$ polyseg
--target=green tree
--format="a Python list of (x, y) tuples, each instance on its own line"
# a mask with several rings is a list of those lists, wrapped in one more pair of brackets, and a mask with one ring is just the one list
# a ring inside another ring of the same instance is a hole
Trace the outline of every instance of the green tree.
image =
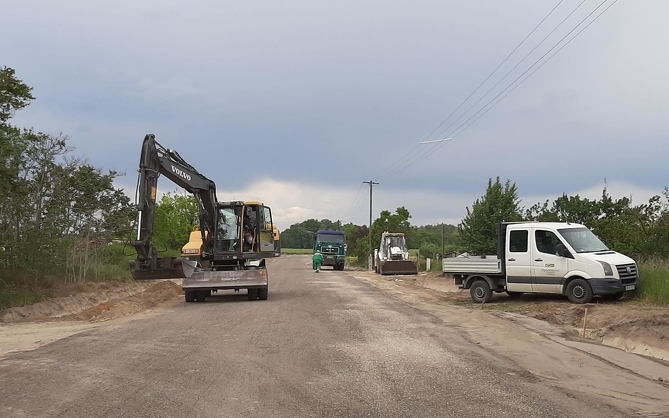
[(25, 108), (34, 98), (31, 93), (33, 89), (15, 76), (15, 70), (6, 66), (0, 69), (0, 124), (7, 122), (13, 115), (15, 111)]
[[(393, 215), (390, 211), (384, 210), (380, 212), (380, 216), (374, 221), (371, 229), (372, 237), (372, 250), (379, 247), (381, 240), (381, 236), (383, 232), (395, 232), (408, 234), (411, 229), (410, 220), (411, 216), (408, 210), (403, 206), (396, 209), (395, 213)], [(369, 251), (368, 247), (365, 251)]]
[(498, 228), (499, 222), (522, 220), (519, 205), (519, 199), (516, 185), (508, 179), (505, 184), (501, 183), (498, 176), (495, 182), (489, 179), (488, 186), (485, 194), (474, 202), (471, 209), (467, 207), (467, 215), (458, 226), (461, 243), (464, 249), (475, 254), (496, 254)]
[(173, 250), (180, 250), (188, 241), (190, 233), (198, 222), (199, 211), (197, 201), (194, 196), (187, 194), (181, 194), (176, 191), (172, 193), (166, 193), (157, 204), (155, 213), (154, 230), (155, 242)]

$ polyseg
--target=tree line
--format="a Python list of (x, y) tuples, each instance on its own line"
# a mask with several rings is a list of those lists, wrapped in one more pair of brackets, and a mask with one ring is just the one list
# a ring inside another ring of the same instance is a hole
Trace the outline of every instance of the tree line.
[[(406, 233), (408, 248), (419, 249), (421, 254), (427, 257), (440, 257), (442, 253), (467, 252), (474, 254), (495, 254), (497, 250), (497, 235), (499, 222), (533, 221), (572, 222), (586, 225), (610, 248), (640, 260), (669, 259), (669, 188), (649, 199), (646, 203), (634, 204), (629, 196), (614, 200), (605, 187), (599, 199), (590, 199), (575, 195), (564, 194), (554, 200), (537, 203), (529, 207), (522, 207), (516, 184), (508, 180), (503, 183), (498, 178), (489, 180), (485, 193), (466, 209), (466, 215), (458, 225), (433, 225), (415, 226), (410, 223), (411, 215), (406, 207), (397, 208), (394, 213), (384, 209), (372, 225), (372, 249), (378, 248), (383, 231)], [(345, 231), (349, 253), (365, 260), (369, 251), (369, 230), (366, 225), (345, 224), (339, 228), (330, 220), (311, 219), (290, 226), (282, 234), (283, 248), (313, 248), (313, 232), (319, 229), (340, 229)]]
[(65, 278), (69, 281), (84, 281), (87, 276), (100, 273), (99, 267), (109, 261), (105, 249), (107, 243), (126, 238), (132, 227), (135, 211), (124, 191), (114, 186), (114, 180), (122, 174), (115, 171), (105, 171), (90, 164), (86, 159), (76, 156), (67, 136), (46, 134), (31, 128), (21, 128), (11, 124), (11, 118), (33, 100), (32, 88), (19, 79), (12, 68), (4, 67), (0, 69), (0, 197), (0, 278), (5, 283), (18, 274), (39, 277), (46, 275)]

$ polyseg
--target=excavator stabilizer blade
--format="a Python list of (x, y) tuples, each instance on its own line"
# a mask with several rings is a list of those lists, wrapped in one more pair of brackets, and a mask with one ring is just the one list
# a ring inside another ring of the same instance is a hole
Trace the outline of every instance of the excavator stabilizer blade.
[(383, 275), (413, 275), (418, 273), (417, 267), (415, 262), (408, 260), (399, 260), (397, 261), (387, 261), (383, 262), (380, 266), (380, 273)]
[(135, 261), (130, 262), (130, 268), (133, 279), (137, 281), (163, 279), (181, 279), (191, 277), (195, 270), (197, 263), (195, 262), (173, 257), (158, 257), (155, 268), (149, 268), (141, 265)]
[(268, 278), (267, 269), (258, 269), (223, 271), (197, 271), (189, 278), (182, 280), (182, 289), (201, 289), (205, 288), (212, 289), (238, 289), (264, 287), (268, 285)]

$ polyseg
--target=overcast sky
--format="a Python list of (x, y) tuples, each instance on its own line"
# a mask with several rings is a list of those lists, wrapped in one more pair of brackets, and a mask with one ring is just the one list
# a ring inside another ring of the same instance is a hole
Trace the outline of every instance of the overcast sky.
[[(516, 182), (525, 207), (567, 193), (597, 198), (606, 182), (613, 197), (631, 196), (639, 204), (669, 185), (667, 94), (669, 87), (668, 25), (669, 3), (665, 0), (553, 0), (285, 1), (69, 0), (22, 0), (2, 4), (0, 65), (15, 68), (18, 77), (34, 88), (35, 102), (14, 117), (13, 123), (50, 133), (69, 135), (77, 153), (99, 167), (127, 172), (117, 185), (133, 191), (141, 143), (145, 133), (154, 133), (161, 144), (173, 149), (217, 184), (220, 200), (256, 198), (270, 205), (281, 229), (311, 217), (367, 224), (369, 215), (369, 190), (362, 180), (375, 180), (374, 212), (406, 206), (414, 224), (459, 222), (475, 199), (483, 194), (489, 177)], [(485, 105), (539, 66), (531, 67), (545, 53), (547, 58), (575, 34), (613, 3), (612, 7), (535, 73), (484, 115)], [(463, 106), (458, 107), (560, 2), (559, 6)], [(164, 191), (176, 190), (165, 178), (158, 185)], [(452, 141), (423, 145), (419, 142), (449, 137)], [(573, 29), (592, 12), (583, 25)]]

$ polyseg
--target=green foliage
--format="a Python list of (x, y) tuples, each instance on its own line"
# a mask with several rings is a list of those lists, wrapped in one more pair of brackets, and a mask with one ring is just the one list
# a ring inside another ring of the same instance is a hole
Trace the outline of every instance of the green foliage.
[(435, 257), (442, 252), (442, 247), (445, 253), (453, 252), (457, 250), (459, 243), (459, 239), (458, 228), (453, 225), (447, 225), (434, 225), (412, 226), (407, 236), (407, 245), (411, 248), (417, 248), (421, 249), (421, 255), (430, 253), (430, 257)]
[(188, 241), (190, 233), (197, 224), (199, 211), (197, 201), (194, 196), (182, 194), (175, 192), (164, 194), (156, 206), (154, 225), (155, 230), (154, 234), (156, 243), (162, 243), (166, 248), (174, 250), (180, 250)]
[(12, 117), (14, 112), (27, 106), (34, 98), (31, 93), (32, 89), (15, 76), (15, 70), (8, 67), (4, 67), (0, 69), (0, 123), (5, 123)]
[(498, 176), (495, 182), (489, 179), (488, 186), (484, 196), (474, 202), (471, 210), (467, 207), (467, 215), (459, 225), (459, 233), (462, 247), (475, 254), (495, 254), (497, 250), (498, 224), (505, 221), (518, 221), (522, 219), (519, 206), (519, 199), (516, 185), (508, 180), (503, 186)]
[(8, 308), (28, 305), (42, 301), (45, 297), (44, 293), (25, 287), (6, 286), (2, 283), (0, 283), (0, 311)]
[(669, 193), (666, 188), (662, 196), (653, 196), (647, 203), (634, 206), (630, 198), (612, 199), (605, 188), (599, 200), (592, 200), (578, 196), (570, 196), (564, 195), (556, 199), (550, 206), (548, 202), (535, 205), (525, 211), (525, 220), (569, 222), (578, 223), (588, 226), (610, 248), (638, 259), (660, 258), (669, 259), (669, 204)]
[(341, 226), (340, 222), (334, 222), (328, 219), (317, 220), (315, 219), (309, 219), (293, 225), (281, 232), (281, 237), (282, 247), (289, 248), (313, 248), (315, 236), (316, 232), (320, 229), (346, 230)]
[(114, 180), (122, 174), (112, 171), (105, 173), (81, 159), (71, 156), (73, 148), (68, 145), (69, 137), (62, 135), (55, 136), (28, 129), (20, 129), (8, 123), (14, 112), (27, 106), (33, 98), (31, 88), (15, 77), (14, 70), (6, 67), (0, 70), (0, 196), (0, 271), (14, 271), (34, 277), (39, 284), (38, 278), (48, 276), (66, 277), (69, 281), (85, 281), (103, 261), (104, 247), (109, 241), (126, 237), (130, 230), (136, 213), (125, 193), (113, 186)]
[(669, 262), (665, 261), (663, 262), (650, 262), (644, 263), (639, 266), (640, 273), (639, 290), (638, 289), (639, 296), (657, 305), (669, 305)]
[(408, 210), (403, 206), (396, 209), (396, 213), (392, 214), (386, 210), (381, 211), (379, 217), (372, 224), (372, 249), (380, 247), (381, 237), (383, 232), (394, 232), (408, 234), (411, 228), (410, 221), (411, 216)]

